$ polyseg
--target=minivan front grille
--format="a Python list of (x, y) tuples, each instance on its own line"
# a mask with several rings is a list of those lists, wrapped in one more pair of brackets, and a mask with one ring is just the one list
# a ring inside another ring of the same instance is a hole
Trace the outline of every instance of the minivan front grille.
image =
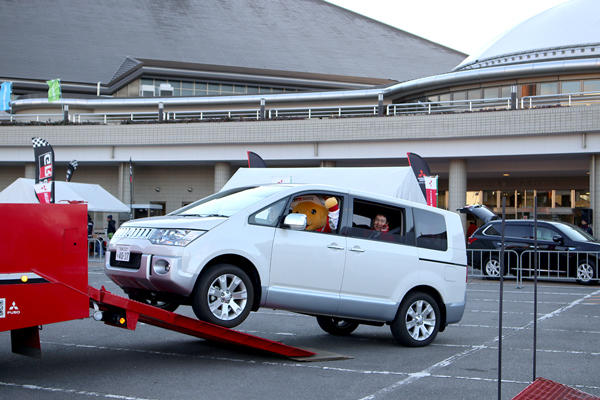
[(154, 230), (153, 228), (144, 228), (124, 227), (120, 227), (115, 233), (113, 237), (120, 238), (144, 239), (148, 239), (152, 234)]

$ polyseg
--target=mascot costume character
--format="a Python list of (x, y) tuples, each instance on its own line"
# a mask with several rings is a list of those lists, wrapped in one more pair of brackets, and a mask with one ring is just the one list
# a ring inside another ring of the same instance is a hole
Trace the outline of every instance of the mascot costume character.
[(339, 206), (336, 197), (329, 197), (324, 201), (320, 196), (312, 195), (305, 195), (295, 199), (291, 205), (293, 213), (299, 213), (307, 215), (307, 223), (306, 230), (320, 232), (329, 233), (337, 229), (339, 218)]

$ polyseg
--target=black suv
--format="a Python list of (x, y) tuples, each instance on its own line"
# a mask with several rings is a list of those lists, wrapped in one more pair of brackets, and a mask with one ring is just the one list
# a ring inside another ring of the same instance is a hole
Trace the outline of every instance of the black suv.
[[(539, 276), (551, 278), (576, 278), (579, 283), (591, 283), (598, 278), (598, 272), (600, 245), (593, 237), (581, 229), (571, 224), (561, 222), (538, 220), (537, 229), (538, 260)], [(468, 260), (471, 266), (482, 269), (483, 274), (492, 277), (499, 277), (500, 273), (499, 252), (501, 245), (501, 222), (496, 215), (484, 206), (467, 206), (459, 211), (472, 214), (486, 222), (467, 239), (467, 249), (475, 251), (469, 251)], [(506, 268), (505, 273), (516, 273), (516, 269), (520, 264), (523, 277), (533, 277), (534, 255), (534, 220), (506, 220), (505, 229)]]

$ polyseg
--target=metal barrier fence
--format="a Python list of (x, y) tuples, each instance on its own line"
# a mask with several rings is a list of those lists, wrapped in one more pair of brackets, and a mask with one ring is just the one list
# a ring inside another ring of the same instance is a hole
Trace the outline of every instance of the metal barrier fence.
[[(577, 281), (583, 283), (589, 283), (599, 279), (599, 252), (537, 250), (537, 257), (538, 279), (548, 280)], [(474, 249), (468, 249), (467, 253), (469, 268), (469, 275), (477, 277), (489, 277), (498, 278), (500, 274), (500, 250)], [(513, 250), (505, 250), (505, 277), (511, 277), (516, 279), (519, 285), (523, 279), (534, 279), (535, 261), (535, 250), (527, 250), (520, 252)]]
[(88, 260), (95, 261), (104, 261), (104, 255), (103, 240), (99, 238), (88, 238)]

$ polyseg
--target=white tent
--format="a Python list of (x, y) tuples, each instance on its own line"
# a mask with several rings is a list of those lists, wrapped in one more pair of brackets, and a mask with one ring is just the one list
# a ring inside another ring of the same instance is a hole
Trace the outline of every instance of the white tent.
[(410, 167), (354, 167), (344, 168), (240, 168), (224, 186), (221, 190), (226, 190), (239, 187), (262, 184), (279, 183), (301, 183), (333, 185), (347, 189), (391, 196), (425, 204), (425, 199), (414, 174)]
[[(71, 201), (82, 201), (88, 204), (88, 211), (93, 212), (130, 212), (129, 207), (123, 203), (99, 185), (95, 184), (78, 183), (59, 181), (55, 181), (55, 203), (65, 203)], [(35, 181), (33, 179), (19, 178), (0, 192), (0, 203), (39, 203), (34, 190)]]

